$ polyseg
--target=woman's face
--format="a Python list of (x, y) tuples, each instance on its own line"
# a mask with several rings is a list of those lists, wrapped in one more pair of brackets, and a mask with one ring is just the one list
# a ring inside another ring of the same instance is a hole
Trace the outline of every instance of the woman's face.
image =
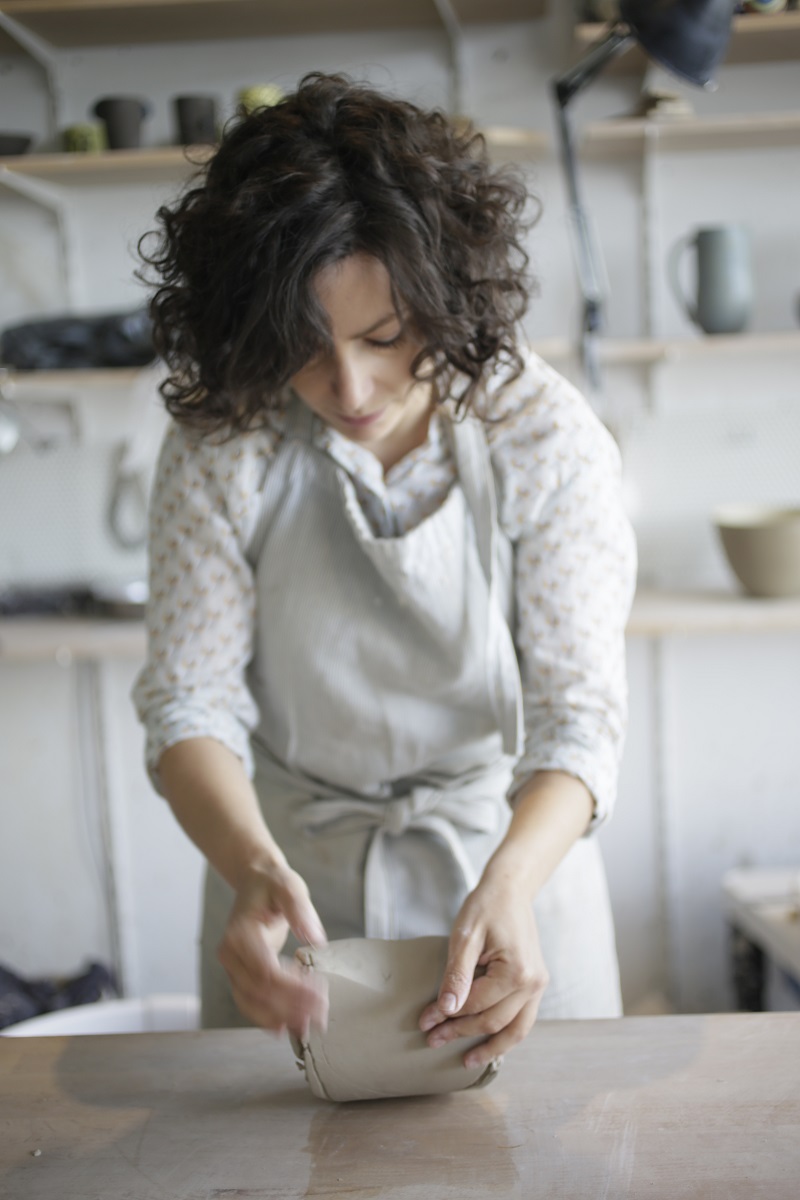
[(315, 291), (328, 316), (332, 345), (304, 366), (291, 380), (292, 387), (308, 407), (337, 432), (373, 451), (383, 461), (394, 458), (394, 448), (414, 440), (414, 431), (426, 431), (432, 396), (431, 385), (414, 380), (410, 367), (420, 346), (404, 328), (393, 302), (388, 271), (378, 259), (358, 253), (320, 271), (315, 282)]

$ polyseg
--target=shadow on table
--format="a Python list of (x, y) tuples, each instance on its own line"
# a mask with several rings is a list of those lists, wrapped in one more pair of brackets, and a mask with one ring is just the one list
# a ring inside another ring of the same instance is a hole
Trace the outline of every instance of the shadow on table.
[(303, 1196), (308, 1175), (307, 1132), (317, 1106), (296, 1069), (289, 1049), (256, 1030), (196, 1033), (24, 1039), (32, 1068), (18, 1125), (13, 1131), (14, 1153), (0, 1156), (9, 1169), (0, 1175), (0, 1196), (15, 1200), (61, 1200), (65, 1197), (124, 1197), (128, 1200), (209, 1200), (217, 1196)]

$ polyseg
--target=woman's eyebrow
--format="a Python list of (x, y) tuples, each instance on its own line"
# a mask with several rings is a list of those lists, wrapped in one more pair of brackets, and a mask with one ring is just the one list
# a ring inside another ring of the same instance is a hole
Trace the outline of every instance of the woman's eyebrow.
[(368, 336), (392, 320), (399, 319), (396, 312), (392, 311), (379, 319), (375, 322), (367, 329), (353, 335), (354, 338), (360, 338)]

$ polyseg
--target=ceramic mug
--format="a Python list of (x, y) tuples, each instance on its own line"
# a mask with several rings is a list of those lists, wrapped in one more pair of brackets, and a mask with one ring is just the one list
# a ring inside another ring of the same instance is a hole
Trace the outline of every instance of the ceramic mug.
[(106, 128), (109, 149), (123, 149), (138, 148), (141, 143), (141, 128), (143, 120), (151, 114), (150, 105), (138, 98), (118, 96), (119, 97), (103, 97), (95, 103), (92, 113), (103, 121)]
[(217, 141), (217, 123), (216, 100), (212, 95), (182, 95), (172, 98), (178, 125), (180, 144), (187, 145), (213, 143)]
[[(751, 263), (750, 234), (744, 227), (731, 225), (701, 229), (678, 240), (669, 252), (668, 274), (671, 287), (678, 303), (692, 321), (708, 334), (730, 334), (742, 331), (748, 325), (752, 312), (754, 297)], [(685, 251), (690, 248), (695, 251), (697, 267), (696, 300), (691, 302), (685, 295), (680, 277), (680, 264)]]

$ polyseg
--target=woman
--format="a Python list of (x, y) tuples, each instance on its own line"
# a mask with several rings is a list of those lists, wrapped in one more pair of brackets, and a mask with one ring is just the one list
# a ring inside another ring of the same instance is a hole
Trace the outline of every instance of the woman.
[(449, 958), (437, 999), (419, 1018), (430, 1044), (483, 1035), (464, 1062), (479, 1066), (522, 1040), (537, 1016), (611, 1016), (621, 1011), (612, 924), (594, 829), (612, 808), (625, 721), (624, 630), (636, 571), (632, 535), (620, 503), (617, 447), (580, 396), (536, 357), (519, 353), (515, 334), (528, 297), (521, 183), (487, 164), (480, 139), (450, 129), (445, 119), (334, 76), (312, 74), (275, 108), (260, 110), (231, 127), (199, 183), (159, 216), (163, 233), (148, 261), (160, 280), (152, 304), (158, 348), (172, 371), (162, 390), (174, 421), (162, 451), (152, 503), (150, 653), (135, 690), (153, 780), (208, 861), (202, 946), (204, 1024), (248, 1023), (299, 1033), (325, 1020), (325, 998), (282, 954), (289, 938), (319, 944), (327, 937), (450, 935)]

